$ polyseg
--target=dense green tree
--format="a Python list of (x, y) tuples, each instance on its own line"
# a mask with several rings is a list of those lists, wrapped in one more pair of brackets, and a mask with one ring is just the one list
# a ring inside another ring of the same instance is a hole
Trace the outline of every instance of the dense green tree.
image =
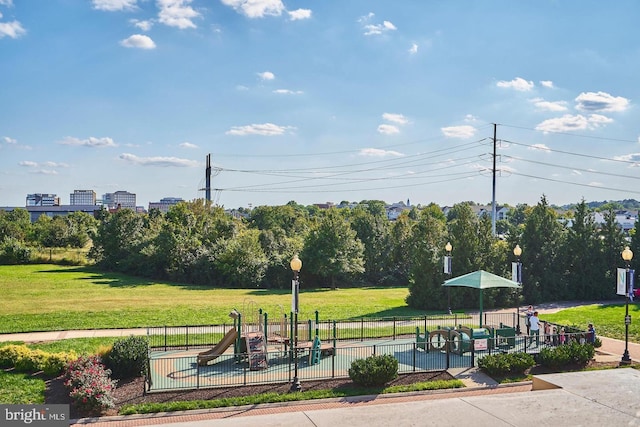
[(415, 221), (409, 217), (408, 213), (404, 212), (392, 223), (389, 239), (390, 243), (390, 254), (387, 280), (391, 284), (395, 284), (406, 285), (409, 281), (410, 272), (412, 263), (412, 253), (413, 243), (412, 238)]
[(108, 270), (125, 272), (137, 274), (144, 265), (145, 260), (142, 253), (148, 242), (148, 235), (144, 216), (137, 213), (130, 209), (121, 209), (114, 213), (104, 215), (93, 240), (93, 245), (88, 255), (101, 267)]
[(569, 294), (566, 284), (562, 279), (563, 266), (558, 263), (562, 260), (559, 255), (564, 245), (564, 228), (557, 219), (557, 214), (548, 204), (546, 197), (542, 196), (541, 201), (535, 206), (527, 217), (521, 239), (523, 270), (523, 292), (525, 303), (533, 304), (543, 301), (562, 300), (567, 298)]
[(305, 263), (305, 271), (309, 271), (323, 279), (328, 280), (332, 289), (336, 289), (337, 280), (364, 273), (364, 248), (362, 242), (357, 238), (356, 233), (337, 209), (332, 208), (327, 210), (319, 222), (318, 226), (309, 233), (305, 240), (305, 245), (300, 257)]
[(602, 252), (603, 247), (592, 212), (583, 199), (575, 208), (571, 225), (568, 229), (566, 244), (561, 253), (560, 263), (564, 266), (563, 279), (567, 284), (567, 297), (584, 300), (593, 299), (603, 299), (611, 297), (611, 282), (607, 290), (606, 267)]
[(413, 229), (409, 289), (409, 294), (407, 298), (407, 304), (412, 307), (422, 309), (428, 309), (445, 310), (447, 306), (445, 289), (441, 286), (444, 280), (443, 261), (444, 249), (446, 242), (446, 230), (444, 217), (432, 215), (432, 210), (427, 209), (421, 212), (419, 221), (415, 225)]
[(13, 238), (20, 242), (25, 242), (31, 233), (32, 224), (31, 224), (29, 212), (25, 209), (18, 208), (11, 211), (0, 210), (0, 241), (6, 238)]
[(610, 295), (613, 297), (615, 293), (615, 288), (617, 273), (617, 268), (624, 268), (625, 264), (621, 256), (623, 250), (629, 243), (625, 238), (624, 233), (615, 220), (615, 210), (611, 208), (603, 213), (604, 222), (601, 227), (602, 245), (602, 258), (604, 262), (605, 281), (610, 287)]
[(363, 243), (364, 249), (364, 259), (365, 277), (368, 282), (373, 283), (379, 283), (386, 274), (389, 264), (389, 221), (386, 216), (384, 205), (380, 206), (374, 202), (370, 202), (366, 207), (359, 206), (354, 209), (350, 216), (351, 227), (356, 233), (357, 238)]
[(253, 229), (243, 229), (232, 239), (224, 240), (220, 245), (214, 261), (216, 269), (221, 275), (222, 282), (232, 286), (245, 287), (257, 287), (262, 281), (267, 268), (267, 264), (268, 260), (263, 251), (259, 241), (259, 237), (260, 231)]

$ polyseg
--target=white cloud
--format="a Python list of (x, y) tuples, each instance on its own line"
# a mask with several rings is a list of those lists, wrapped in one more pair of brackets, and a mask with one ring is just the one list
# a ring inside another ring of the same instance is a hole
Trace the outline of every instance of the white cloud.
[(248, 91), (249, 89), (249, 87), (242, 85), (237, 85), (236, 88), (236, 90), (243, 91)]
[(45, 175), (58, 175), (58, 173), (56, 170), (52, 170), (42, 169), (40, 170), (35, 172), (35, 173)]
[(153, 49), (157, 47), (154, 42), (149, 36), (139, 34), (135, 34), (121, 41), (120, 44), (125, 47), (130, 48), (149, 49)]
[(18, 21), (13, 21), (11, 22), (0, 22), (0, 39), (6, 36), (15, 39), (27, 33), (26, 31)]
[(13, 6), (12, 1), (13, 0), (0, 0), (0, 5), (6, 6), (10, 7)]
[(279, 94), (298, 95), (300, 95), (304, 93), (303, 91), (298, 91), (300, 90), (295, 91), (287, 89), (277, 89), (272, 92)]
[(240, 136), (251, 135), (276, 136), (284, 134), (287, 130), (292, 128), (288, 126), (281, 126), (270, 123), (266, 123), (262, 124), (254, 124), (243, 126), (235, 126), (225, 133), (228, 135)]
[(458, 126), (448, 127), (441, 128), (441, 130), (446, 137), (456, 138), (460, 138), (464, 139), (473, 137), (476, 133), (476, 129), (472, 126), (467, 125)]
[(393, 125), (387, 124), (382, 124), (378, 126), (377, 130), (379, 133), (388, 135), (395, 134), (399, 133), (400, 131), (398, 127)]
[(576, 170), (572, 170), (571, 173), (572, 175), (576, 175), (581, 176), (582, 174), (582, 172)]
[(533, 89), (534, 85), (533, 81), (527, 81), (522, 78), (518, 77), (513, 80), (509, 81), (498, 81), (496, 85), (502, 88), (511, 88), (518, 91), (529, 91)]
[(157, 4), (160, 9), (158, 13), (159, 21), (160, 22), (168, 26), (176, 27), (181, 29), (192, 28), (197, 28), (192, 19), (200, 16), (200, 13), (197, 12), (189, 5), (193, 0), (157, 0)]
[(29, 167), (38, 167), (38, 163), (37, 162), (29, 161), (22, 161), (18, 163), (20, 165), (18, 166)]
[(396, 151), (376, 149), (377, 148), (367, 148), (359, 150), (359, 156), (374, 157), (401, 157), (405, 155), (401, 153)]
[(581, 111), (596, 112), (614, 112), (623, 111), (627, 109), (629, 105), (629, 100), (623, 97), (616, 97), (604, 92), (582, 92), (575, 100), (577, 103), (576, 109)]
[(413, 54), (417, 54), (418, 50), (418, 45), (416, 43), (412, 43), (412, 44), (408, 52), (413, 55)]
[(527, 149), (532, 150), (541, 151), (550, 152), (550, 151), (549, 147), (544, 144), (534, 144)]
[(274, 80), (275, 78), (275, 74), (269, 71), (264, 71), (266, 72), (257, 73), (260, 79), (265, 81)]
[(47, 161), (42, 164), (42, 165), (48, 167), (60, 167), (65, 168), (69, 167), (69, 165), (65, 163), (61, 163), (49, 161)]
[(606, 124), (613, 122), (613, 120), (607, 117), (601, 115), (593, 114), (589, 116), (577, 115), (571, 115), (567, 114), (559, 118), (555, 118), (546, 120), (537, 125), (535, 129), (544, 132), (562, 132), (578, 130), (594, 129)]
[(312, 16), (312, 11), (309, 9), (299, 9), (295, 10), (286, 12), (289, 14), (291, 20), (293, 21), (298, 20), (308, 19)]
[(66, 137), (65, 139), (59, 142), (59, 143), (63, 145), (78, 146), (82, 146), (95, 148), (110, 147), (116, 147), (117, 145), (112, 138), (106, 137), (98, 138), (94, 137), (90, 137), (86, 139), (81, 139), (73, 137)]
[(175, 167), (201, 167), (200, 163), (197, 161), (172, 157), (139, 157), (133, 154), (128, 153), (124, 153), (119, 156), (120, 159), (135, 165), (146, 166)]
[(380, 35), (387, 32), (397, 30), (394, 24), (389, 21), (384, 20), (382, 24), (370, 24), (364, 25), (364, 31), (365, 29), (364, 36), (376, 35)]
[(110, 11), (130, 10), (136, 8), (137, 0), (92, 0), (93, 6), (96, 10)]
[(466, 114), (464, 120), (466, 122), (476, 122), (478, 120), (475, 116), (471, 114)]
[(183, 148), (193, 149), (198, 148), (198, 146), (194, 144), (188, 142), (184, 142), (178, 145)]
[(539, 110), (556, 112), (565, 111), (568, 109), (566, 101), (546, 101), (542, 98), (535, 98), (530, 100)]
[(382, 117), (383, 117), (384, 120), (403, 125), (409, 123), (409, 121), (405, 116), (401, 114), (389, 113), (383, 113)]
[(148, 31), (152, 28), (153, 24), (153, 21), (149, 20), (143, 20), (131, 19), (130, 22), (136, 27), (142, 30), (143, 31)]
[[(17, 140), (13, 138), (7, 137), (9, 136), (4, 136), (3, 139), (4, 142), (8, 144), (17, 144)], [(640, 138), (639, 139), (640, 141)]]
[(231, 7), (235, 10), (249, 18), (261, 18), (265, 16), (280, 16), (285, 11), (285, 7), (281, 0), (220, 0), (223, 4)]
[(541, 86), (548, 88), (554, 88), (554, 85), (552, 81), (540, 81)]
[(618, 160), (630, 162), (640, 162), (640, 153), (633, 153), (625, 155), (619, 156), (614, 157), (615, 160)]

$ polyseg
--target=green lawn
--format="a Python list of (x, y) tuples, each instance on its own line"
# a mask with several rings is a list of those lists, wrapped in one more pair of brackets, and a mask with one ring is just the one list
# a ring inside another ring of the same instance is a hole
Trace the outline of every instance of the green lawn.
[[(219, 289), (166, 282), (159, 282), (113, 273), (102, 273), (90, 267), (43, 265), (0, 266), (0, 288), (2, 292), (2, 302), (0, 306), (0, 333), (55, 330), (103, 328), (122, 328), (151, 326), (215, 324), (230, 323), (229, 312), (235, 308), (247, 316), (261, 308), (271, 316), (279, 317), (290, 312), (291, 296), (290, 290), (239, 289)], [(345, 319), (366, 316), (400, 316), (424, 314), (424, 312), (410, 309), (404, 303), (409, 289), (376, 287), (332, 290), (300, 290), (300, 319), (313, 319), (315, 310), (319, 311), (321, 319)]]
[[(622, 302), (620, 305), (593, 305), (577, 307), (563, 310), (557, 313), (540, 315), (541, 320), (546, 320), (555, 323), (565, 325), (576, 326), (582, 329), (586, 330), (589, 323), (593, 323), (596, 329), (596, 334), (606, 336), (612, 338), (624, 339), (624, 326), (625, 306)], [(637, 303), (629, 305), (629, 313), (632, 318), (632, 322), (629, 328), (629, 340), (640, 343), (640, 307)]]
[(12, 373), (8, 373), (0, 370), (0, 404), (44, 404), (45, 381), (41, 379), (28, 374)]

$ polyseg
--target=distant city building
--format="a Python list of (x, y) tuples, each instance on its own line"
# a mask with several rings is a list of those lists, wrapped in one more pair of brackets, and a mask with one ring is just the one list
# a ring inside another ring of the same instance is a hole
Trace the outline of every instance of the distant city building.
[(60, 206), (60, 201), (59, 197), (55, 194), (50, 194), (37, 193), (33, 194), (28, 194), (26, 198), (26, 207), (33, 206)]
[(107, 206), (110, 209), (124, 208), (128, 208), (136, 210), (136, 194), (125, 191), (117, 191), (114, 193), (107, 193), (102, 196), (103, 201), (103, 205)]
[(74, 206), (81, 205), (96, 205), (96, 195), (95, 191), (91, 190), (74, 190), (74, 192), (70, 194), (70, 205)]
[(8, 207), (0, 207), (0, 210), (10, 212), (16, 209), (25, 209), (29, 214), (31, 222), (36, 222), (40, 216), (44, 215), (52, 218), (56, 216), (65, 216), (71, 213), (78, 212), (84, 212), (95, 217), (103, 207), (98, 205), (78, 205), (74, 206), (68, 205), (57, 205), (53, 206), (27, 206), (26, 208)]
[(158, 202), (149, 202), (149, 208), (148, 206), (149, 211), (152, 209), (157, 209), (164, 213), (167, 213), (170, 207), (184, 201), (182, 198), (172, 197), (167, 197), (162, 199)]

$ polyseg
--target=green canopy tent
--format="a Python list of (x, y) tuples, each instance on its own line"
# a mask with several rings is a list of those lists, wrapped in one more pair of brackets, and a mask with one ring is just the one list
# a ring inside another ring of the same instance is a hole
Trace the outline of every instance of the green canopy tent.
[(482, 270), (477, 271), (460, 276), (445, 281), (442, 286), (459, 286), (475, 288), (480, 290), (480, 297), (479, 301), (480, 313), (480, 327), (482, 327), (483, 305), (483, 290), (489, 288), (498, 288), (502, 287), (511, 288), (520, 288), (521, 286), (516, 282)]

